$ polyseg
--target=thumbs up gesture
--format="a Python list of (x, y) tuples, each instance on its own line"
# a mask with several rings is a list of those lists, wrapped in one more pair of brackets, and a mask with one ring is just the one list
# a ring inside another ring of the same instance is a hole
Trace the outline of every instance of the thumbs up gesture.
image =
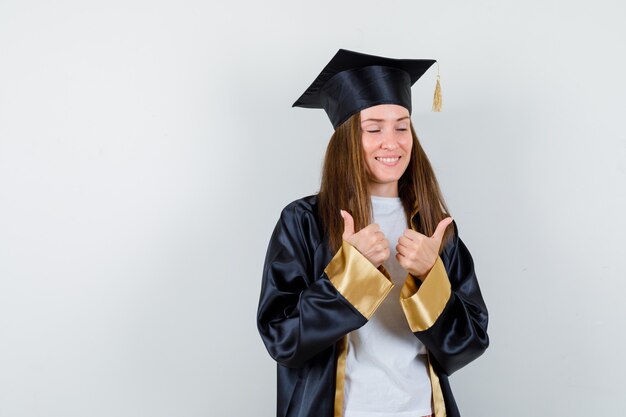
[(439, 251), (446, 227), (454, 220), (450, 217), (447, 217), (439, 222), (435, 231), (431, 237), (429, 237), (411, 229), (406, 229), (403, 235), (398, 240), (396, 259), (401, 266), (408, 272), (422, 281), (433, 266), (439, 254)]
[(377, 268), (390, 257), (389, 243), (384, 234), (380, 229), (379, 225), (374, 223), (367, 226), (356, 233), (354, 231), (354, 221), (352, 217), (347, 211), (341, 210), (341, 215), (344, 220), (344, 231), (342, 238), (353, 246), (373, 264)]

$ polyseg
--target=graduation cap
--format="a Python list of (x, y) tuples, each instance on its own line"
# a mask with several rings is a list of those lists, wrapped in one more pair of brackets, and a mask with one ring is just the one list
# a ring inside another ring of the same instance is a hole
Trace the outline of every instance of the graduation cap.
[[(407, 108), (411, 114), (411, 86), (437, 61), (430, 59), (395, 59), (365, 54), (343, 49), (339, 50), (318, 76), (292, 107), (321, 108), (325, 110), (335, 129), (343, 123), (351, 116), (359, 111), (372, 106), (382, 104), (397, 104)], [(441, 89), (439, 81), (438, 74), (433, 106), (433, 111), (441, 111)]]

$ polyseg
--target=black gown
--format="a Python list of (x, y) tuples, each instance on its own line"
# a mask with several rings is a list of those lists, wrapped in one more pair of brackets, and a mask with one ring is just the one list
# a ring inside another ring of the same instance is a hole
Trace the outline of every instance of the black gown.
[[(261, 291), (257, 314), (257, 327), (270, 356), (277, 362), (277, 417), (342, 417), (347, 334), (365, 324), (394, 285), (383, 265), (377, 268), (350, 244), (345, 241), (336, 253), (332, 254), (317, 211), (317, 194), (293, 201), (283, 209), (269, 242), (263, 270)], [(435, 264), (422, 283), (409, 274), (401, 291), (400, 303), (412, 332), (425, 345), (428, 353), (435, 417), (460, 417), (447, 377), (481, 355), (490, 344), (487, 332), (488, 314), (477, 280), (471, 255), (459, 236), (454, 220), (454, 236), (442, 250)], [(411, 227), (416, 231), (420, 213), (416, 209), (411, 216)]]

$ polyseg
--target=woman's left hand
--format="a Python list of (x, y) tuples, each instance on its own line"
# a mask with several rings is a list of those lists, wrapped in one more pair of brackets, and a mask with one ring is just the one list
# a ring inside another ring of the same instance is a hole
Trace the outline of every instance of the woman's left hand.
[(431, 237), (429, 237), (411, 229), (406, 229), (403, 235), (398, 240), (396, 259), (403, 268), (422, 282), (435, 263), (436, 260), (439, 255), (439, 251), (446, 227), (453, 221), (452, 217), (447, 217), (439, 222), (435, 231)]

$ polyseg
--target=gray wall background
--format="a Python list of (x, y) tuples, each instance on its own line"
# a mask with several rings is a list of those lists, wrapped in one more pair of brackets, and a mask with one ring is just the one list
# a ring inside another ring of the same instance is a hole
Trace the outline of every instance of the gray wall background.
[(626, 141), (623, 125), (625, 105), (624, 2), (614, 1), (420, 1), (214, 2), (192, 1), (0, 1), (0, 416), (274, 416), (275, 368), (256, 331), (255, 315), (266, 246), (281, 209), (292, 200), (317, 191), (322, 159), (332, 128), (323, 112), (290, 107), (339, 47), (385, 56), (439, 59), (445, 111), (430, 112), (436, 72), (434, 66), (414, 88), (413, 123), (432, 161), (462, 237), (472, 252), (489, 312), (492, 345), (485, 355), (451, 377), (463, 416), (620, 416), (623, 412), (625, 279)]

